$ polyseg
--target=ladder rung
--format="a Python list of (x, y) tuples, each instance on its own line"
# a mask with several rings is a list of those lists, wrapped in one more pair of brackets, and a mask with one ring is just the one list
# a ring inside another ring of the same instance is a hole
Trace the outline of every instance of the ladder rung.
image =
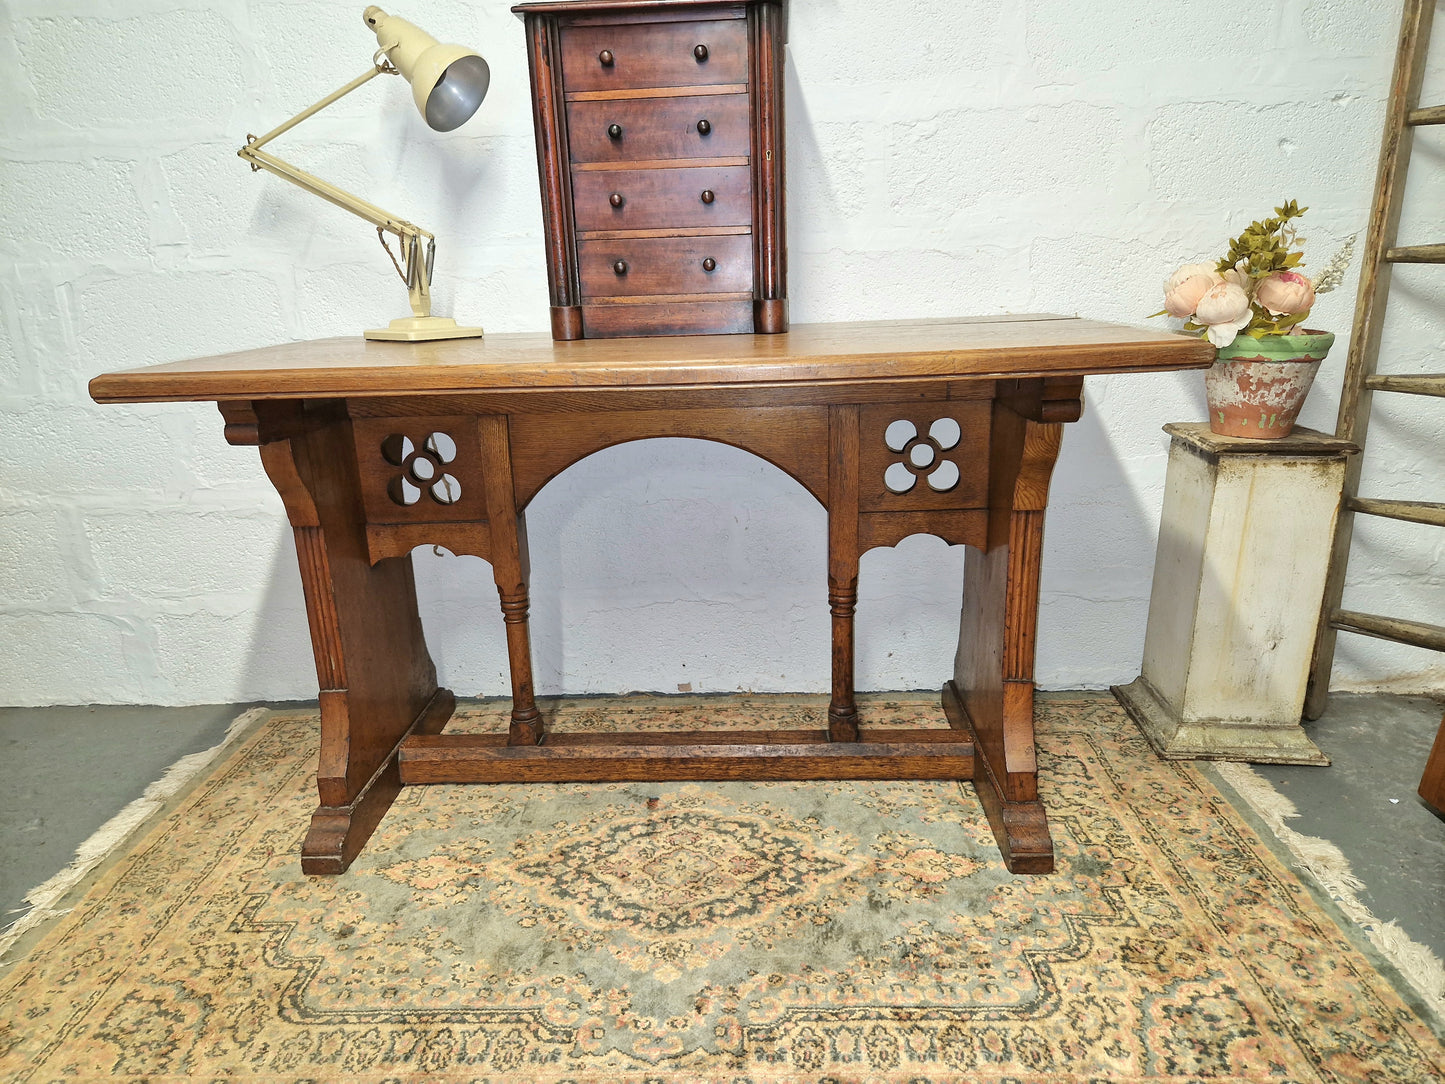
[(1445, 652), (1445, 627), (1425, 623), (1342, 610), (1336, 612), (1329, 623), (1333, 628)]
[(1399, 520), (1445, 527), (1445, 503), (1357, 498), (1347, 498), (1346, 504), (1352, 511)]
[(1445, 124), (1445, 105), (1414, 109), (1407, 115), (1406, 120), (1407, 125), (1415, 126), (1424, 125)]
[(1375, 374), (1366, 378), (1365, 385), (1372, 390), (1433, 396), (1445, 396), (1445, 374), (1397, 375), (1387, 375)]
[(1385, 260), (1394, 263), (1445, 263), (1445, 243), (1438, 244), (1398, 247), (1389, 249), (1385, 254)]

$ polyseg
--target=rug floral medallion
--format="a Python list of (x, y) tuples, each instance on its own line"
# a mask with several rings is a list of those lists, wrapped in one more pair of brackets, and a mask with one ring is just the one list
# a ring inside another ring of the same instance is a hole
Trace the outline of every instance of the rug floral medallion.
[[(0, 976), (0, 1079), (17, 1082), (77, 1080), (355, 1082), (780, 1082), (1083, 1081), (1424, 1083), (1445, 1078), (1443, 1044), (1194, 767), (1159, 761), (1112, 700), (1086, 697), (1040, 701), (1041, 783), (1057, 846), (1058, 872), (1044, 877), (1008, 875), (970, 785), (925, 782), (524, 785), (409, 788), (349, 872), (339, 877), (303, 877), (297, 852), (312, 807), (316, 717), (278, 712), (106, 875), (28, 955)], [(553, 724), (567, 730), (822, 727), (826, 704), (814, 697), (563, 700)], [(864, 725), (946, 725), (934, 696), (866, 699)], [(467, 708), (452, 729), (504, 729), (506, 706)]]

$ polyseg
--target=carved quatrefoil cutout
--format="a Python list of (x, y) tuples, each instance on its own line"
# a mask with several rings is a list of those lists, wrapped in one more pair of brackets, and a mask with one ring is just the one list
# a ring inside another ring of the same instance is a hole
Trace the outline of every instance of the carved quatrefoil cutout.
[(384, 439), (380, 450), (387, 462), (402, 470), (388, 482), (387, 492), (393, 502), (404, 507), (415, 505), (425, 493), (441, 505), (451, 505), (461, 497), (460, 481), (443, 469), (455, 460), (457, 451), (455, 441), (446, 433), (434, 432), (427, 436), (419, 449), (405, 434), (394, 433)]
[(902, 456), (901, 461), (894, 462), (884, 471), (884, 484), (890, 492), (901, 495), (913, 490), (920, 476), (924, 477), (929, 487), (937, 492), (947, 492), (956, 487), (960, 480), (960, 471), (956, 464), (942, 454), (957, 447), (961, 439), (961, 428), (956, 420), (943, 416), (932, 423), (927, 434), (920, 437), (917, 425), (905, 419), (894, 420), (885, 430), (884, 441), (889, 450)]

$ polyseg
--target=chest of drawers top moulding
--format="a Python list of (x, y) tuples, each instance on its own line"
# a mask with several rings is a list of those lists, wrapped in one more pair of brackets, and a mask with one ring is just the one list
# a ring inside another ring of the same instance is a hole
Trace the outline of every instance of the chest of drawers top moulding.
[[(527, 14), (571, 15), (574, 22), (600, 23), (617, 22), (619, 17), (645, 10), (647, 21), (654, 22), (698, 19), (706, 16), (744, 18), (747, 4), (741, 0), (533, 0), (514, 5), (510, 10), (521, 18)], [(786, 0), (764, 0), (784, 8)]]

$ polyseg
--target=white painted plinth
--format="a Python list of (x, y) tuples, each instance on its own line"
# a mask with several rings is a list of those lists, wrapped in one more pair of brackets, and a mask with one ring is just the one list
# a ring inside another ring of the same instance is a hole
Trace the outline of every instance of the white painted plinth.
[(1278, 441), (1214, 435), (1204, 422), (1165, 425), (1172, 437), (1141, 677), (1114, 692), (1163, 757), (1325, 765), (1330, 762), (1305, 735), (1301, 722), (1306, 684), (1347, 458), (1356, 448), (1348, 442), (1303, 428)]

